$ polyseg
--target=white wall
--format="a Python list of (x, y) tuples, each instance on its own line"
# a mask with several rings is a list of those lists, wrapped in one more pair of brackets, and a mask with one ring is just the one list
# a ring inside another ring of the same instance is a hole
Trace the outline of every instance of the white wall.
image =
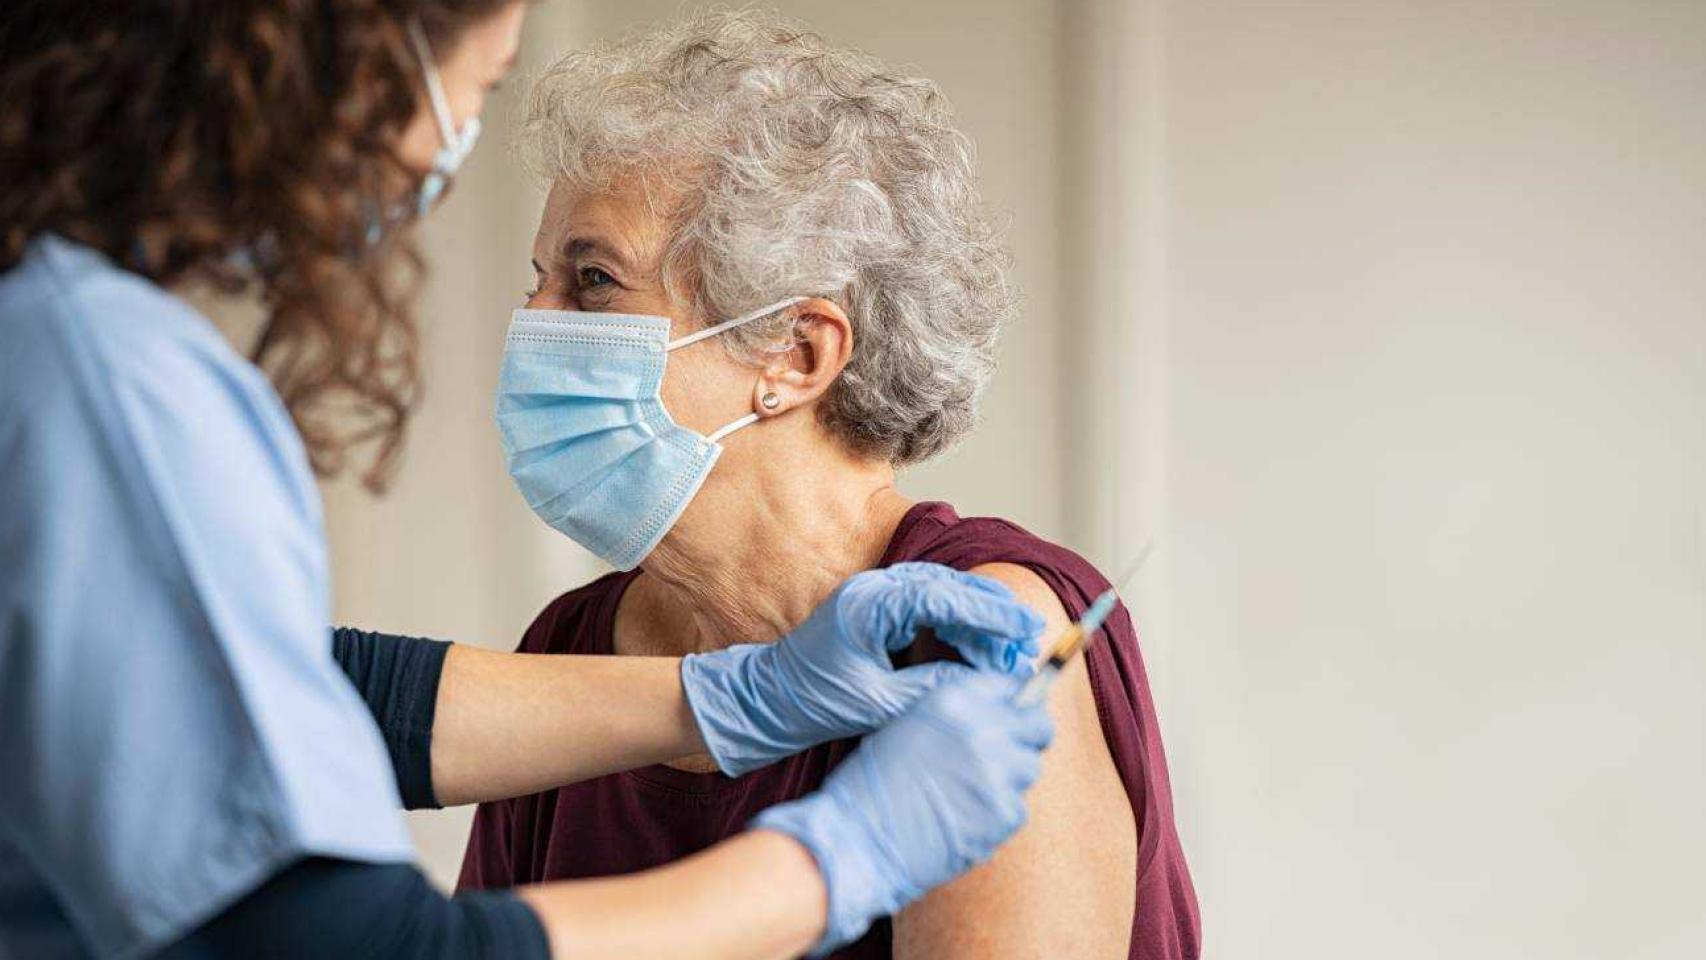
[[(1196, 874), (1211, 957), (1681, 957), (1705, 954), (1706, 765), (1706, 361), (1706, 5), (1698, 2), (1193, 2), (1094, 0), (835, 4), (783, 3), (832, 38), (917, 67), (942, 82), (980, 148), (988, 197), (1011, 213), (1027, 320), (1009, 336), (985, 426), (963, 450), (906, 478), (909, 491), (1016, 518), (1110, 566), (1151, 534), (1163, 547), (1133, 593), (1168, 741), (1183, 836)], [(496, 127), (427, 237), (439, 273), (426, 300), (431, 387), (397, 493), (377, 504), (340, 484), (327, 492), (341, 616), (362, 624), (510, 645), (542, 602), (595, 570), (589, 558), (531, 518), (505, 478), (488, 416), (503, 325), (522, 286), (538, 199), (510, 168)], [(679, 9), (674, 1), (559, 0), (533, 10), (525, 63)], [(458, 861), (467, 815), (449, 812), (414, 819), (426, 864), (447, 883)]]
[(1165, 707), (1179, 801), (1216, 956), (1686, 957), (1706, 955), (1706, 826), (1706, 513), (1706, 269), (1706, 5), (1650, 2), (1347, 3), (1165, 3), (1162, 136), (1154, 143), (1165, 203), (1159, 310), (1166, 353), (1163, 428), (1167, 554)]

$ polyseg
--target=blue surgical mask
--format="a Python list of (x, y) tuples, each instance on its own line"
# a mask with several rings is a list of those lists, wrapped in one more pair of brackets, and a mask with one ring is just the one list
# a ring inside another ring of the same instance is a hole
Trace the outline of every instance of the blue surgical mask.
[(795, 296), (671, 342), (665, 318), (606, 313), (517, 309), (507, 334), (496, 403), (496, 418), (511, 475), (532, 510), (543, 520), (620, 571), (635, 568), (679, 518), (721, 455), (720, 440), (759, 419), (750, 412), (706, 436), (675, 423), (659, 395), (668, 353), (785, 309), (806, 299)]
[(417, 194), (414, 213), (418, 217), (423, 217), (433, 208), (476, 144), (482, 129), (479, 117), (471, 118), (461, 131), (457, 131), (438, 69), (425, 33), (418, 21), (410, 20), (408, 30), (421, 65), (433, 115), (440, 134), (442, 145), (435, 155), (431, 169), (424, 176)]

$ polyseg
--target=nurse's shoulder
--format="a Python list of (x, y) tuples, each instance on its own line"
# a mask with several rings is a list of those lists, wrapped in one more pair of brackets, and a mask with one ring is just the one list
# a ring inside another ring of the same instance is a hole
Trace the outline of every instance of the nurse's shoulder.
[[(87, 247), (53, 235), (43, 235), (14, 268), (0, 275), (0, 443), (23, 432), (34, 434), (34, 443), (17, 446), (48, 457), (56, 450), (105, 451), (104, 463), (81, 465), (87, 473), (151, 473), (174, 467), (172, 483), (155, 483), (195, 493), (201, 479), (277, 487), (299, 510), (298, 518), (318, 527), (319, 507), (305, 455), (287, 414), (263, 374), (234, 350), (217, 327), (189, 303)], [(171, 462), (206, 454), (206, 467)]]
[[(123, 269), (95, 250), (50, 234), (38, 237), (15, 267), (0, 275), (0, 327), (10, 347), (5, 358), (9, 373), (39, 383), (46, 378), (60, 379), (74, 367), (79, 351), (105, 353), (142, 350), (145, 356), (162, 348), (202, 353), (216, 347), (217, 332), (188, 304), (144, 278)], [(133, 369), (145, 371), (147, 366), (138, 364)]]
[(111, 366), (102, 372), (107, 378), (128, 381), (158, 380), (185, 372), (185, 364), (236, 377), (240, 390), (264, 387), (264, 378), (237, 354), (214, 325), (186, 301), (141, 276), (120, 267), (98, 251), (48, 233), (34, 240), (24, 258), (12, 269), (0, 274), (0, 332), (9, 347), (0, 358), (13, 385), (29, 383), (44, 387), (88, 367)]

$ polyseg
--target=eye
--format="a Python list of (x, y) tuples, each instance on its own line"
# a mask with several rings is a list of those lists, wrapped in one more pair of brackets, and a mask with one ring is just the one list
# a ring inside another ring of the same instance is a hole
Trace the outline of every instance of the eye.
[(577, 276), (581, 289), (595, 289), (615, 282), (611, 276), (600, 268), (593, 266), (586, 266), (579, 269)]

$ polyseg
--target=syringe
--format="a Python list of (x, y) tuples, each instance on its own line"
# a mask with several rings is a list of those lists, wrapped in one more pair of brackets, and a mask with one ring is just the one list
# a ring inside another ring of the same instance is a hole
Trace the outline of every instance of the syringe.
[(1047, 659), (1015, 696), (1015, 702), (1024, 705), (1031, 705), (1041, 700), (1065, 666), (1093, 640), (1096, 633), (1119, 602), (1118, 591), (1127, 585), (1142, 567), (1152, 552), (1154, 544), (1150, 541), (1146, 543), (1124, 575), (1111, 587), (1096, 597), (1080, 619), (1065, 630), (1052, 648)]

